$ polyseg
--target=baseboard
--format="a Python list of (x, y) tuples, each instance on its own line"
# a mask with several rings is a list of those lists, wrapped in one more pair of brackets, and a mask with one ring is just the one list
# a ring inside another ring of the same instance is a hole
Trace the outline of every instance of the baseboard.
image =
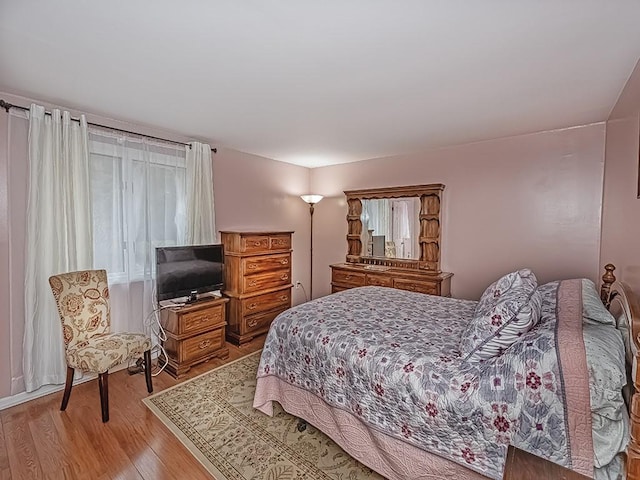
[[(0, 399), (0, 411), (53, 393), (64, 391), (64, 384), (59, 385), (46, 385), (32, 392), (23, 392), (13, 395), (1, 398)], [(79, 378), (73, 381), (74, 386), (97, 378), (97, 374), (86, 374)], [(111, 369), (110, 374), (127, 368), (128, 364), (124, 363)], [(153, 359), (157, 357), (157, 352), (152, 355)]]
[[(46, 385), (32, 392), (23, 392), (0, 399), (0, 411), (38, 398), (64, 390), (64, 384), (58, 385)], [(97, 378), (97, 375), (83, 375), (82, 378), (75, 380), (73, 384), (74, 386)], [(113, 369), (113, 372), (126, 368), (126, 364)]]

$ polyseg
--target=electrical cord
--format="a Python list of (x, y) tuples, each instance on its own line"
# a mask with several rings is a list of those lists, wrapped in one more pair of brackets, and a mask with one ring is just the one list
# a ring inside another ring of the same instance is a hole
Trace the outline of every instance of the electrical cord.
[[(156, 338), (160, 342), (152, 346), (151, 351), (152, 357), (157, 351), (157, 364), (159, 369), (156, 372), (152, 371), (152, 376), (156, 376), (164, 370), (168, 362), (166, 352), (162, 344), (167, 338), (166, 334), (159, 320), (158, 313), (165, 308), (172, 306), (171, 304), (166, 306), (159, 306), (153, 309), (145, 318), (143, 322), (146, 331), (150, 331), (152, 344)], [(142, 370), (143, 359), (137, 359), (134, 367), (131, 364), (131, 358), (129, 361), (128, 369), (131, 374), (140, 373)], [(161, 367), (159, 366), (161, 356), (164, 356), (165, 362)]]
[[(152, 376), (157, 376), (166, 368), (168, 361), (168, 357), (162, 343), (168, 339), (166, 333), (161, 324), (159, 314), (162, 310), (171, 306), (172, 305), (166, 305), (164, 306), (160, 305), (150, 312), (147, 316), (144, 323), (150, 330), (153, 338), (157, 339), (159, 343), (156, 343), (152, 348), (152, 354), (157, 352), (157, 370), (152, 372)], [(161, 358), (164, 358), (164, 364), (160, 367)]]
[[(157, 352), (157, 365), (155, 371), (152, 370), (152, 376), (158, 376), (166, 367), (168, 363), (168, 356), (163, 346), (163, 342), (167, 341), (167, 335), (161, 323), (159, 313), (163, 310), (168, 308), (184, 306), (185, 302), (179, 303), (180, 302), (172, 303), (174, 302), (163, 305), (158, 304), (145, 318), (143, 322), (144, 327), (150, 331), (152, 342), (157, 339), (158, 343), (152, 346), (151, 351), (152, 355)], [(156, 298), (156, 292), (154, 287), (152, 293), (152, 298)], [(140, 358), (137, 362), (137, 367), (141, 367)], [(164, 358), (164, 362), (160, 367), (161, 359)], [(129, 364), (129, 370), (135, 372)]]
[(299, 285), (301, 289), (302, 288), (305, 299), (305, 302), (309, 301), (306, 290), (301, 282), (300, 282), (295, 285)]

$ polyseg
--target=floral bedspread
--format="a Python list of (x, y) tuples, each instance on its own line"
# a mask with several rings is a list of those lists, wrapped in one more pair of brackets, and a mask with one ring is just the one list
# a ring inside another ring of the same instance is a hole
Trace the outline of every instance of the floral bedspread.
[(360, 418), (372, 428), (454, 461), (491, 478), (501, 478), (508, 443), (565, 465), (570, 462), (568, 432), (561, 371), (556, 350), (556, 299), (559, 281), (542, 287), (543, 303), (541, 321), (500, 357), (475, 364), (462, 361), (458, 347), (464, 327), (473, 315), (476, 302), (431, 296), (382, 287), (362, 287), (341, 292), (303, 304), (284, 312), (273, 322), (264, 347), (257, 377), (273, 375), (320, 397), (330, 406), (346, 410)]

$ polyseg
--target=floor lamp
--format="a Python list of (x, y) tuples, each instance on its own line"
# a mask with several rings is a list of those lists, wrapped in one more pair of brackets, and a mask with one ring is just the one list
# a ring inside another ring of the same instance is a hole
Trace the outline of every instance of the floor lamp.
[(300, 196), (305, 202), (309, 204), (310, 210), (310, 251), (310, 290), (309, 299), (312, 300), (313, 298), (313, 286), (312, 288), (313, 280), (313, 221), (314, 205), (320, 201), (324, 197), (322, 195), (310, 194), (305, 195)]

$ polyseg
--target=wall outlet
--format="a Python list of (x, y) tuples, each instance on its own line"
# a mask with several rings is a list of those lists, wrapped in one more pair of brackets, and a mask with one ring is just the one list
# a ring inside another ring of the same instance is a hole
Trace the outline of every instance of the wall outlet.
[(295, 287), (295, 289), (299, 289), (302, 285), (300, 281), (296, 281), (294, 285)]

